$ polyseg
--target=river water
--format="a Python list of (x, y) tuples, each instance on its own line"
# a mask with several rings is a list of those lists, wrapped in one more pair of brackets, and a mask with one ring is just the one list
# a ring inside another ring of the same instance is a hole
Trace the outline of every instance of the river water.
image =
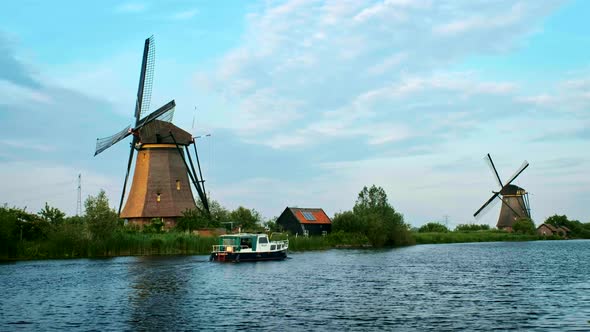
[(571, 330), (590, 331), (590, 241), (541, 241), (535, 242), (425, 245), (385, 250), (333, 250), (318, 252), (290, 253), (290, 259), (277, 262), (242, 263), (213, 263), (205, 256), (130, 257), (93, 259), (33, 261), (0, 264), (0, 330), (205, 330), (328, 331), (435, 330)]

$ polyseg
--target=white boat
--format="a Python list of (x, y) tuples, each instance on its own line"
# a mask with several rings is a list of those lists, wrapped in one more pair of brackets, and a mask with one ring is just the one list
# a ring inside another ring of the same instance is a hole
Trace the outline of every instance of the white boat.
[(218, 245), (213, 245), (213, 249), (209, 261), (230, 262), (276, 260), (282, 260), (287, 257), (288, 245), (288, 240), (270, 241), (266, 234), (239, 233), (220, 236)]

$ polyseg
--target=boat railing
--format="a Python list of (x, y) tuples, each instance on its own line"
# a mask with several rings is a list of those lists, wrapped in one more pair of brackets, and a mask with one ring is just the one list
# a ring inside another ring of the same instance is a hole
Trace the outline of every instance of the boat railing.
[(275, 241), (271, 241), (271, 244), (276, 244), (274, 245), (280, 246), (278, 247), (282, 249), (284, 248), (288, 248), (289, 240), (277, 240)]
[(213, 252), (235, 252), (240, 251), (240, 247), (235, 245), (213, 245)]

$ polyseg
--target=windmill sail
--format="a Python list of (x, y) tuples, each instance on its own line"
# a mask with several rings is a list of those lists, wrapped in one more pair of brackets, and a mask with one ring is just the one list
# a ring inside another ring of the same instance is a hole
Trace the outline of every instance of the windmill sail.
[(525, 169), (529, 166), (529, 163), (525, 160), (523, 163), (510, 179), (506, 184), (506, 186), (512, 183), (524, 170)]
[(143, 116), (149, 112), (153, 82), (155, 62), (155, 48), (154, 37), (152, 36), (145, 40), (140, 77), (137, 96), (135, 113), (136, 121), (136, 125)]
[(111, 136), (100, 139), (97, 139), (96, 146), (95, 156), (102, 152), (123, 139), (130, 135), (131, 131), (130, 132), (131, 126), (128, 126), (124, 128), (124, 129), (117, 133)]
[(495, 176), (495, 178), (498, 182), (498, 183), (500, 190), (503, 186), (503, 185), (491, 157), (489, 153), (488, 153), (484, 159)]

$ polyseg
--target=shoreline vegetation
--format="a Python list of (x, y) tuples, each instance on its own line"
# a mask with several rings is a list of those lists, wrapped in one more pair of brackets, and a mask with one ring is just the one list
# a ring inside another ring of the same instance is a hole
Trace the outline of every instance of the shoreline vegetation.
[[(195, 230), (207, 228), (218, 228), (230, 225), (240, 227), (243, 231), (272, 233), (271, 240), (289, 238), (289, 251), (296, 252), (345, 248), (388, 248), (422, 244), (516, 241), (555, 240), (565, 239), (558, 236), (541, 236), (536, 234), (536, 229), (532, 220), (521, 220), (516, 223), (513, 232), (492, 229), (487, 225), (462, 224), (451, 231), (443, 223), (432, 222), (415, 229), (404, 221), (404, 216), (391, 206), (382, 187), (372, 186), (361, 191), (352, 210), (336, 213), (332, 221), (332, 232), (325, 236), (297, 236), (284, 234), (274, 218), (263, 223), (258, 212), (242, 207), (229, 211), (215, 201), (211, 202), (211, 214), (206, 216), (197, 209), (188, 211), (179, 219), (175, 228), (165, 231), (161, 220), (156, 219), (141, 229), (133, 225), (125, 225), (108, 203), (106, 195), (103, 190), (96, 196), (90, 196), (85, 202), (85, 215), (67, 217), (58, 209), (47, 205), (36, 214), (27, 212), (23, 209), (0, 206), (0, 261), (44, 259), (93, 258), (125, 256), (170, 255), (202, 255), (210, 253), (212, 245), (217, 244), (219, 237), (194, 235)], [(590, 224), (569, 219), (565, 216), (554, 215), (544, 222), (557, 226), (565, 226), (572, 231), (567, 238), (590, 238)]]

